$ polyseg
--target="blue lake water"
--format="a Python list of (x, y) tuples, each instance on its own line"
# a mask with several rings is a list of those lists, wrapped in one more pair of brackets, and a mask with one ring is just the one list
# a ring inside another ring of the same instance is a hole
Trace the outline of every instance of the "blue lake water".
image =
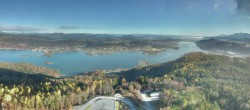
[[(67, 75), (84, 72), (96, 70), (106, 70), (118, 68), (131, 68), (136, 66), (138, 62), (139, 61), (144, 60), (148, 60), (151, 64), (158, 63), (166, 62), (178, 58), (183, 55), (190, 52), (194, 52), (203, 51), (198, 47), (197, 47), (195, 43), (191, 42), (181, 42), (179, 45), (180, 48), (177, 50), (170, 49), (161, 53), (153, 55), (148, 55), (141, 52), (118, 52), (110, 54), (104, 55), (87, 55), (86, 53), (82, 52), (71, 52), (59, 53), (55, 54), (51, 57), (44, 57), (42, 52), (22, 51), (4, 50), (0, 50), (0, 62), (25, 62), (30, 63), (41, 66), (52, 68), (59, 71), (61, 73)], [(45, 62), (53, 62), (53, 64), (49, 65), (45, 64)]]

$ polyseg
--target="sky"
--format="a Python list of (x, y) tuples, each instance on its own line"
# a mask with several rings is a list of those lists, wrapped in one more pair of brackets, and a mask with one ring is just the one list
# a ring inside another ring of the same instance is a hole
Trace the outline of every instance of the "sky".
[(180, 35), (214, 35), (238, 33), (248, 33), (250, 30), (250, 0), (0, 0), (0, 31), (5, 32), (42, 33), (87, 33), (110, 34), (157, 34)]

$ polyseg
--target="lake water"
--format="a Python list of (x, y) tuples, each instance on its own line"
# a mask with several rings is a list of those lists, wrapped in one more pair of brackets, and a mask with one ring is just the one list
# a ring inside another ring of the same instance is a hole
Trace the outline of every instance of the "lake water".
[[(52, 68), (59, 71), (61, 73), (65, 75), (70, 75), (72, 74), (84, 72), (96, 70), (106, 70), (118, 68), (131, 68), (136, 66), (138, 62), (139, 61), (144, 60), (148, 60), (151, 64), (158, 63), (166, 62), (178, 58), (183, 55), (190, 52), (194, 52), (203, 51), (193, 42), (181, 42), (179, 45), (180, 48), (177, 50), (170, 49), (161, 53), (154, 55), (150, 55), (144, 54), (141, 52), (120, 52), (104, 55), (87, 55), (86, 53), (82, 52), (71, 52), (59, 53), (55, 54), (51, 57), (44, 57), (42, 52), (22, 51), (4, 50), (0, 50), (0, 62), (26, 62), (41, 66)], [(45, 62), (53, 62), (53, 64), (49, 65), (45, 64)]]

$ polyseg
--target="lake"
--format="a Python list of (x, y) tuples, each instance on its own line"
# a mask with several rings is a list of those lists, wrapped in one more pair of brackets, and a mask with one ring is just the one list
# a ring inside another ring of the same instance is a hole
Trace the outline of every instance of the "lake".
[[(21, 51), (7, 50), (0, 50), (0, 62), (25, 62), (30, 63), (41, 66), (52, 68), (59, 71), (61, 73), (65, 75), (70, 75), (78, 73), (96, 70), (108, 70), (118, 68), (131, 68), (136, 66), (139, 61), (144, 60), (148, 60), (151, 64), (167, 62), (168, 61), (173, 60), (187, 53), (194, 52), (203, 51), (193, 42), (180, 42), (179, 44), (179, 48), (178, 50), (170, 49), (165, 51), (158, 54), (152, 55), (144, 54), (141, 52), (118, 52), (110, 54), (102, 55), (89, 55), (83, 52), (67, 52), (54, 54), (53, 56), (49, 57), (45, 57), (43, 56), (43, 52)], [(49, 64), (45, 64), (45, 62), (53, 62), (53, 64), (47, 65)]]

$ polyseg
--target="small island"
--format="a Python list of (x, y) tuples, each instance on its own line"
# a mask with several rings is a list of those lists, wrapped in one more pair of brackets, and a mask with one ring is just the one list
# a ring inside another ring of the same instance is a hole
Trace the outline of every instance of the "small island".
[(52, 62), (47, 61), (43, 63), (49, 65), (50, 65), (55, 63), (53, 62)]

